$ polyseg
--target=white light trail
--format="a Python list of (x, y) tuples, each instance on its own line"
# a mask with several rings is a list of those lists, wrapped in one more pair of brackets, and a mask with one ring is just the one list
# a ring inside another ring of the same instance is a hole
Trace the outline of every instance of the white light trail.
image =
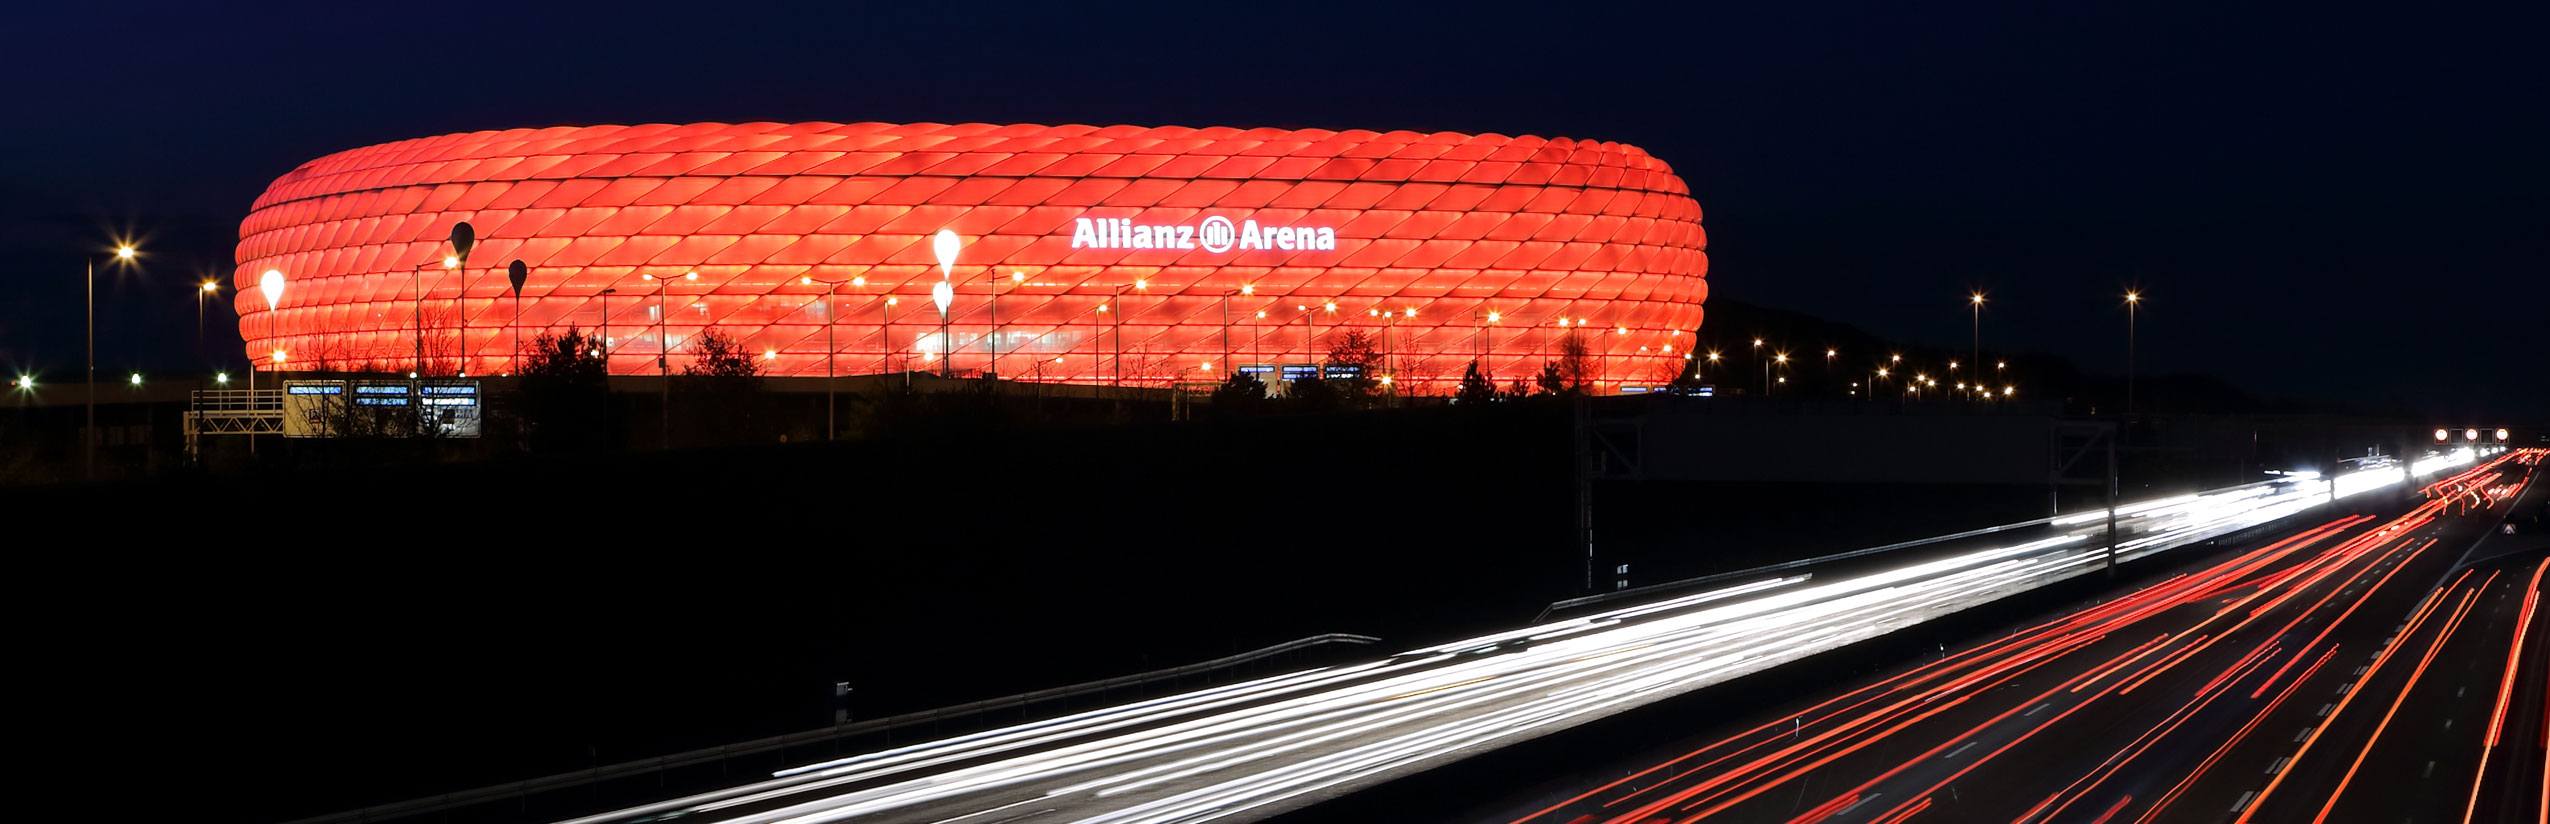
[[(1021, 794), (1079, 819), (1110, 824), (1209, 820), (1276, 805), (1532, 737), (1853, 643), (2106, 566), (2107, 509), (2052, 519), (2047, 536), (1829, 580), (1797, 575), (1759, 580), (1418, 649), (1383, 660), (1303, 671), (793, 768), (760, 783), (575, 821), (579, 824), (661, 815), (748, 824), (813, 824), (941, 805), (955, 815), (1016, 806)], [(2472, 463), (2479, 455), (2465, 450), (2328, 478), (2298, 474), (2265, 483), (2118, 506), (2115, 561), (2128, 561), (2270, 523), (2327, 503)]]

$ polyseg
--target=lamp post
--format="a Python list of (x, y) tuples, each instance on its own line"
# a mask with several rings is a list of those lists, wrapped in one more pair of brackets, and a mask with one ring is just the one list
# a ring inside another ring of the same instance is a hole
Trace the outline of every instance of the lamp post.
[(526, 262), (516, 258), (508, 265), (508, 279), (514, 299), (515, 309), (513, 327), (513, 355), (509, 373), (518, 376), (521, 371), (521, 321), (522, 289), (528, 278), (528, 268)]
[[(880, 321), (880, 329), (877, 329), (877, 370), (895, 371), (895, 304), (903, 304), (903, 299), (896, 296), (885, 296), (885, 304), (877, 304), (877, 321)], [(910, 385), (910, 378), (905, 378), (904, 385)]]
[[(414, 322), (415, 326), (414, 343), (414, 364), (412, 372), (420, 376), (427, 372), (423, 339), (423, 324), (422, 311), (425, 300), (425, 292), (421, 279), (421, 272), (436, 265), (429, 262), (412, 268), (412, 288), (415, 294)], [(462, 264), (457, 256), (445, 256), (440, 263), (444, 269), (457, 269)]]
[[(990, 341), (990, 361), (989, 374), (995, 378), (999, 376), (1000, 354), (1000, 346), (1003, 330), (998, 314), (998, 299), (1000, 292), (1000, 282), (996, 277), (990, 284), (990, 319), (992, 330)], [(1023, 284), (1026, 277), (1023, 272), (1013, 271), (1008, 279), (1014, 288)]]
[[(258, 289), (268, 304), (267, 320), (269, 339), (274, 338), (274, 316), (286, 287), (286, 277), (279, 269), (268, 269), (260, 275)], [(254, 356), (249, 357), (249, 391), (247, 408), (253, 411), (256, 407)], [(275, 368), (278, 386), (280, 382), (279, 364), (284, 350), (278, 345), (273, 350), (274, 355), (269, 364)], [(255, 429), (251, 428), (249, 440), (251, 456), (255, 455), (256, 449)]]
[(1226, 375), (1235, 372), (1236, 368), (1231, 359), (1229, 302), (1232, 296), (1243, 294), (1243, 290), (1253, 292), (1253, 287), (1244, 286), (1242, 290), (1227, 290), (1222, 294), (1220, 310), (1221, 322), (1221, 362)]
[(609, 317), (608, 300), (611, 295), (616, 294), (616, 287), (607, 287), (599, 292), (598, 296), (602, 304), (602, 315), (600, 323), (601, 339), (598, 349), (603, 362), (606, 387), (610, 371), (612, 338), (609, 333)]
[(950, 309), (954, 296), (952, 278), (952, 270), (963, 244), (962, 240), (953, 230), (943, 228), (933, 236), (933, 253), (942, 272), (942, 280), (933, 286), (931, 295), (941, 320), (940, 354), (942, 377), (952, 378), (953, 349), (950, 334)]
[(201, 282), (196, 292), (197, 304), (197, 333), (195, 341), (196, 353), (200, 362), (207, 362), (203, 341), (205, 330), (205, 306), (207, 299), (218, 292), (219, 284), (217, 279), (208, 278)]
[(1111, 289), (1109, 300), (1099, 306), (1098, 312), (1109, 315), (1110, 335), (1112, 342), (1112, 351), (1109, 368), (1111, 387), (1120, 387), (1121, 370), (1120, 365), (1122, 350), (1121, 342), (1122, 296), (1128, 287), (1118, 286)]
[[(95, 258), (86, 258), (86, 321), (87, 379), (85, 421), (82, 434), (84, 479), (95, 479), (95, 341), (94, 284)], [(128, 243), (120, 243), (113, 249), (113, 262), (120, 266), (131, 266), (138, 256), (138, 250)]]
[(1969, 300), (1973, 315), (1972, 330), (1973, 362), (1978, 364), (1978, 373), (1982, 362), (1980, 356), (1980, 312), (1986, 301), (1985, 295), (1978, 291), (1970, 294)]
[(1771, 393), (1771, 378), (1770, 374), (1773, 363), (1783, 367), (1787, 364), (1789, 357), (1786, 352), (1778, 352), (1771, 361), (1765, 363), (1765, 396), (1768, 397)]
[(2136, 362), (2136, 321), (2139, 304), (2142, 298), (2138, 290), (2128, 290), (2124, 295), (2128, 316), (2128, 394), (2125, 411), (2126, 417), (2130, 420), (2134, 413), (2135, 404)]
[[(659, 336), (660, 448), (669, 449), (669, 356), (671, 349), (669, 337), (669, 312), (666, 296), (671, 278), (658, 278), (651, 274), (642, 274), (641, 279), (655, 283), (659, 301), (658, 310)], [(682, 276), (685, 281), (697, 281), (698, 275), (694, 270)]]
[(837, 350), (835, 342), (836, 289), (841, 281), (816, 279), (809, 275), (801, 277), (801, 284), (808, 285), (820, 283), (825, 287), (825, 298), (824, 309), (826, 336), (826, 352), (825, 361), (826, 371), (827, 425), (826, 440), (831, 441), (836, 439), (836, 389), (835, 354)]
[(609, 297), (616, 293), (616, 287), (607, 287), (597, 293), (602, 305), (602, 315), (600, 325), (601, 337), (597, 350), (603, 365), (603, 383), (601, 424), (606, 437), (625, 438), (614, 433), (610, 421), (611, 404), (609, 394), (610, 370), (613, 340), (609, 333)]
[(449, 267), (459, 270), (462, 282), (454, 303), (454, 312), (458, 326), (456, 345), (457, 351), (456, 371), (465, 376), (470, 370), (470, 350), (467, 334), (466, 302), (469, 285), (466, 263), (475, 243), (474, 230), (470, 223), (464, 221), (455, 223), (449, 239), (453, 252)]

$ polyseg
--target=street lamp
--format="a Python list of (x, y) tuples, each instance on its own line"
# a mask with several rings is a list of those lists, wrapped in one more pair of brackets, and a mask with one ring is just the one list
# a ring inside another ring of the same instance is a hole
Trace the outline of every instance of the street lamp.
[(529, 273), (527, 264), (522, 259), (515, 259), (508, 266), (508, 279), (514, 299), (513, 344), (512, 364), (509, 370), (510, 374), (519, 375), (521, 371), (521, 345), (520, 336), (522, 328), (521, 319), (522, 289), (527, 282)]
[[(998, 315), (999, 280), (995, 279), (990, 286), (990, 320), (992, 328), (990, 348), (990, 364), (989, 373), (996, 378), (999, 374), (1000, 348), (1002, 328)], [(1010, 281), (1013, 287), (1023, 284), (1026, 278), (1024, 272), (1012, 271)]]
[[(414, 267), (411, 272), (411, 285), (415, 295), (414, 321), (415, 327), (414, 343), (415, 361), (412, 371), (420, 375), (427, 372), (423, 344), (424, 327), (422, 313), (426, 293), (421, 281), (421, 272), (436, 265), (431, 262)], [(461, 265), (460, 257), (448, 254), (439, 263), (444, 270), (458, 269)]]
[[(94, 449), (95, 445), (95, 337), (94, 286), (95, 258), (87, 258), (86, 263), (87, 322), (87, 395), (83, 433), (83, 456), (84, 478), (95, 479)], [(138, 250), (128, 242), (119, 242), (113, 249), (113, 264), (130, 268), (138, 258)], [(24, 385), (32, 386), (31, 380)]]
[(1226, 373), (1236, 373), (1236, 367), (1231, 361), (1230, 326), (1230, 316), (1229, 303), (1232, 296), (1253, 293), (1253, 286), (1244, 285), (1241, 289), (1227, 290), (1222, 294), (1220, 310), (1222, 331), (1221, 329), (1222, 359)]
[[(660, 448), (669, 449), (669, 356), (670, 352), (669, 327), (669, 313), (666, 297), (671, 277), (659, 278), (651, 274), (640, 274), (643, 280), (655, 283), (658, 296), (659, 349), (660, 419)], [(698, 278), (696, 271), (690, 271), (683, 276), (682, 280), (695, 282)]]
[(219, 283), (218, 279), (208, 278), (200, 283), (195, 295), (197, 299), (197, 335), (195, 341), (196, 353), (199, 361), (206, 361), (204, 347), (205, 315), (205, 305), (208, 298), (218, 293)]
[[(881, 353), (881, 372), (893, 372), (891, 354), (892, 345), (891, 332), (891, 313), (893, 308), (899, 304), (899, 296), (887, 295), (880, 305), (881, 317), (880, 347)], [(908, 374), (904, 379), (907, 388), (909, 384)]]
[(468, 340), (466, 305), (469, 284), (465, 265), (475, 243), (474, 230), (470, 223), (463, 221), (454, 224), (449, 240), (453, 253), (445, 258), (445, 268), (458, 270), (462, 281), (454, 302), (454, 312), (458, 326), (456, 346), (457, 356), (456, 371), (465, 376), (470, 370), (470, 348)]
[(2138, 290), (2128, 290), (2124, 296), (2126, 307), (2128, 311), (2128, 396), (2126, 406), (2126, 416), (2130, 419), (2134, 413), (2135, 401), (2136, 366), (2136, 327), (2137, 311), (2142, 297)]
[(1972, 343), (1973, 347), (1973, 362), (1981, 364), (1980, 351), (1980, 313), (1986, 301), (1984, 293), (1978, 291), (1970, 294), (1969, 300), (1973, 315)]
[[(286, 276), (278, 269), (268, 269), (260, 275), (258, 286), (259, 293), (268, 304), (267, 320), (269, 340), (276, 338), (274, 316), (286, 287)], [(257, 407), (254, 380), (255, 372), (253, 354), (249, 359), (248, 408), (253, 410)], [(278, 383), (280, 379), (280, 366), (284, 356), (284, 350), (278, 345), (273, 351), (269, 364), (277, 371)], [(252, 428), (249, 439), (250, 454), (255, 455), (257, 440)]]
[[(820, 282), (825, 288), (825, 302), (823, 306), (826, 334), (826, 354), (825, 358), (826, 374), (827, 418), (827, 441), (836, 440), (836, 382), (835, 360), (837, 349), (835, 342), (835, 317), (837, 313), (836, 287), (843, 281), (818, 279), (809, 275), (801, 277), (801, 285), (812, 285)], [(861, 283), (865, 278), (857, 278)]]
[[(1788, 353), (1778, 351), (1772, 361), (1764, 363), (1764, 393), (1767, 398), (1770, 394), (1772, 386), (1771, 379), (1771, 371), (1773, 362), (1783, 367), (1788, 363)], [(1786, 383), (1783, 377), (1780, 383)]]
[(963, 244), (962, 240), (953, 230), (943, 228), (933, 236), (933, 253), (942, 272), (942, 280), (932, 286), (931, 297), (941, 319), (941, 336), (939, 340), (942, 377), (952, 377), (953, 354), (950, 335), (950, 309), (954, 296), (952, 280), (952, 270)]
[(610, 296), (617, 293), (616, 287), (605, 287), (597, 295), (601, 303), (602, 313), (600, 320), (601, 339), (597, 351), (603, 362), (605, 383), (607, 388), (610, 365), (611, 348), (614, 341), (608, 330), (610, 319), (608, 301)]

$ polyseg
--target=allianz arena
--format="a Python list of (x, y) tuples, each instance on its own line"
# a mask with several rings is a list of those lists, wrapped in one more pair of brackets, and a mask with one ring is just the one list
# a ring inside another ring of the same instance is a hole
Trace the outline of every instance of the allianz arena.
[[(1013, 379), (1153, 386), (1219, 379), (1234, 367), (1279, 376), (1313, 369), (1343, 332), (1360, 329), (1379, 345), (1383, 371), (1401, 391), (1448, 393), (1473, 359), (1501, 383), (1531, 376), (1574, 338), (1586, 345), (1600, 392), (1655, 385), (1678, 375), (1704, 314), (1707, 260), (1700, 208), (1664, 162), (1623, 143), (1443, 133), (1065, 125), (709, 123), (541, 128), (451, 134), (353, 149), (310, 161), (273, 182), (242, 224), (234, 282), (247, 350), (261, 367), (406, 371), (422, 348), (427, 372), (505, 373), (520, 341), (571, 325), (608, 335), (612, 373), (656, 374), (660, 351), (687, 362), (685, 341), (713, 327), (763, 355), (766, 375), (813, 376), (941, 369)], [(452, 227), (467, 221), (478, 238), (465, 260), (453, 260)], [(268, 271), (281, 273), (280, 299), (270, 310), (258, 287)], [(517, 301), (507, 270), (518, 259), (528, 274)]]

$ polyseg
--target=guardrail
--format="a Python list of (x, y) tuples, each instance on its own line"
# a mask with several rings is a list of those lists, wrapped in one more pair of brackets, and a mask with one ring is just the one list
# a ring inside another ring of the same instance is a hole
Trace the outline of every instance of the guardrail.
[(1091, 694), (1215, 671), (1327, 644), (1377, 645), (1379, 638), (1345, 633), (1326, 633), (1206, 661), (922, 711), (605, 766), (296, 820), (288, 824), (351, 824), (387, 821), (446, 812), (602, 782), (908, 727)]

